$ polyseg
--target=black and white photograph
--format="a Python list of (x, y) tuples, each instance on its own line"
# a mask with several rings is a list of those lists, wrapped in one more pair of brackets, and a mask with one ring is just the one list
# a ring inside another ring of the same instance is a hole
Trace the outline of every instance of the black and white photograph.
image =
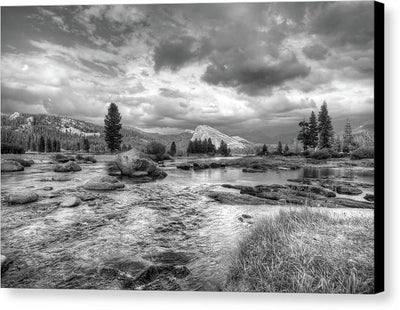
[(377, 216), (383, 216), (383, 198), (374, 187), (384, 184), (375, 171), (383, 172), (383, 161), (376, 162), (377, 152), (383, 152), (383, 136), (375, 134), (375, 127), (383, 128), (383, 116), (375, 126), (378, 109), (383, 109), (383, 93), (379, 93), (376, 73), (383, 62), (377, 62), (378, 39), (377, 26), (384, 14), (373, 1), (304, 2), (52, 5), (1, 6), (1, 288), (149, 291), (175, 291), (344, 294), (376, 294), (384, 288), (377, 282), (384, 264), (376, 264), (377, 236)]

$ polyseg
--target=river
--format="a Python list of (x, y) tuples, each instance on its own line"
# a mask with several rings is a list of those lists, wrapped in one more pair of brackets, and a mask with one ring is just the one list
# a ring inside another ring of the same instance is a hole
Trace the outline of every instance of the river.
[[(248, 231), (251, 223), (289, 207), (241, 205), (222, 205), (207, 197), (203, 192), (210, 189), (227, 190), (221, 187), (222, 183), (249, 185), (287, 183), (287, 179), (332, 175), (362, 182), (373, 183), (373, 177), (360, 175), (348, 168), (306, 168), (258, 173), (245, 173), (239, 168), (208, 169), (199, 171), (186, 171), (177, 169), (168, 163), (165, 169), (168, 175), (165, 179), (145, 184), (136, 184), (124, 178), (124, 190), (100, 194), (95, 204), (86, 202), (75, 208), (64, 209), (56, 207), (54, 203), (64, 196), (73, 194), (77, 187), (85, 183), (88, 179), (106, 174), (105, 164), (111, 157), (99, 156), (97, 164), (82, 164), (82, 171), (68, 174), (72, 180), (64, 182), (56, 182), (47, 180), (58, 173), (53, 173), (47, 157), (34, 158), (37, 163), (21, 172), (1, 174), (2, 200), (9, 192), (33, 190), (44, 196), (31, 210), (26, 206), (2, 206), (2, 253), (16, 257), (17, 264), (38, 267), (39, 275), (33, 270), (23, 275), (12, 269), (5, 277), (6, 285), (21, 287), (65, 287), (65, 283), (71, 283), (70, 277), (79, 278), (80, 274), (84, 280), (72, 282), (71, 288), (84, 288), (91, 280), (85, 274), (111, 261), (123, 260), (140, 261), (155, 254), (164, 252), (183, 253), (190, 258), (187, 266), (190, 271), (189, 276), (177, 280), (182, 290), (218, 290), (223, 284), (230, 259), (240, 237)], [(113, 280), (96, 281), (97, 289), (116, 289), (120, 288)], [(61, 197), (49, 198), (43, 189), (50, 185), (54, 192), (62, 192)], [(252, 220), (243, 222), (237, 220), (244, 214), (249, 215)], [(346, 212), (356, 212), (371, 214), (372, 210), (346, 210)], [(365, 192), (356, 198), (361, 200)], [(343, 212), (343, 210), (335, 210), (331, 212)]]

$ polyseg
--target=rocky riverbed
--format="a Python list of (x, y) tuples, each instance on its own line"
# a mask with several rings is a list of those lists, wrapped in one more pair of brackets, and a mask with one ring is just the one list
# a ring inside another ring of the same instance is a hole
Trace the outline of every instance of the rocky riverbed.
[[(2, 287), (9, 287), (162, 290), (221, 290), (225, 279), (227, 264), (239, 238), (260, 218), (274, 214), (281, 208), (302, 208), (306, 205), (328, 207), (331, 211), (351, 214), (355, 212), (373, 217), (373, 184), (363, 177), (308, 177), (294, 175), (297, 170), (282, 161), (267, 164), (269, 168), (257, 173), (248, 173), (241, 171), (247, 166), (237, 167), (221, 161), (217, 166), (206, 168), (202, 165), (191, 165), (189, 171), (177, 169), (174, 165), (166, 165), (167, 178), (147, 183), (138, 183), (129, 178), (108, 176), (107, 164), (113, 158), (99, 155), (95, 161), (84, 160), (79, 163), (81, 170), (74, 169), (68, 172), (55, 172), (56, 162), (52, 163), (49, 157), (32, 155), (33, 164), (19, 171), (2, 173), (1, 211), (2, 247)], [(351, 166), (346, 164), (346, 169), (366, 169), (368, 165)], [(281, 184), (270, 184), (278, 180), (276, 176), (283, 178)], [(275, 177), (268, 182), (265, 178), (271, 175)], [(365, 193), (371, 196), (364, 200)]]

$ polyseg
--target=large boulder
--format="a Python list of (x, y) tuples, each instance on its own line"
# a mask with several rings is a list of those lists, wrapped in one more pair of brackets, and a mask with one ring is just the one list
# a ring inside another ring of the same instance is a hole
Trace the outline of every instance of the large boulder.
[(35, 192), (25, 191), (26, 192), (22, 192), (14, 193), (10, 194), (7, 199), (9, 204), (24, 204), (37, 201), (39, 197)]
[(114, 190), (121, 188), (123, 188), (125, 185), (116, 178), (111, 176), (104, 176), (100, 178), (97, 177), (90, 180), (85, 184), (83, 186), (84, 189), (89, 190), (97, 190), (101, 191)]
[(154, 179), (161, 179), (166, 177), (167, 175), (164, 171), (157, 167), (157, 166), (152, 160), (145, 158), (143, 154), (134, 149), (121, 153), (117, 156), (116, 163), (117, 166), (121, 172), (122, 175), (128, 176), (132, 178), (142, 178), (144, 177)]
[(57, 172), (69, 172), (73, 171), (73, 172), (77, 171), (81, 171), (82, 169), (78, 164), (72, 161), (70, 161), (64, 164), (59, 164), (55, 166), (54, 171)]
[(24, 166), (18, 162), (13, 160), (4, 160), (6, 161), (1, 161), (1, 172), (11, 172), (22, 171), (24, 170)]

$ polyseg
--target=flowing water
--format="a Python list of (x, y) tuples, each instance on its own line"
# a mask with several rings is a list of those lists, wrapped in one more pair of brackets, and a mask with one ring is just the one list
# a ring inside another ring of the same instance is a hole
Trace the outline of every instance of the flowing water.
[[(63, 287), (64, 283), (78, 278), (87, 271), (110, 261), (121, 259), (141, 260), (149, 256), (167, 251), (184, 254), (190, 258), (187, 266), (191, 272), (186, 278), (178, 280), (181, 288), (188, 290), (215, 290), (223, 284), (230, 258), (240, 237), (247, 232), (252, 222), (278, 211), (282, 206), (222, 205), (208, 198), (204, 193), (209, 189), (226, 190), (219, 185), (226, 183), (246, 185), (271, 184), (284, 184), (290, 178), (334, 176), (373, 184), (373, 177), (360, 175), (349, 168), (305, 168), (287, 171), (272, 171), (264, 173), (243, 173), (241, 168), (208, 169), (197, 171), (184, 171), (167, 164), (166, 170), (168, 175), (165, 179), (145, 184), (136, 184), (124, 178), (124, 190), (99, 194), (96, 204), (85, 202), (75, 208), (63, 209), (55, 206), (53, 201), (58, 201), (64, 196), (70, 195), (89, 179), (106, 174), (105, 163), (111, 158), (101, 155), (97, 164), (82, 164), (82, 171), (62, 174), (72, 179), (65, 182), (48, 181), (52, 176), (61, 175), (53, 172), (47, 158), (35, 159), (38, 163), (21, 172), (1, 174), (2, 200), (8, 193), (29, 190), (36, 191), (44, 197), (31, 209), (27, 206), (2, 206), (2, 253), (18, 257), (20, 265), (37, 266), (41, 271), (39, 276), (33, 270), (24, 277), (15, 271), (10, 272), (16, 279), (8, 285), (38, 287)], [(52, 186), (54, 192), (62, 192), (61, 197), (53, 198), (46, 197), (45, 186)], [(114, 282), (97, 283), (97, 288), (118, 288)], [(242, 222), (237, 219), (244, 214), (251, 216), (251, 220)], [(72, 282), (71, 287), (83, 287), (82, 282)], [(371, 213), (370, 209), (356, 212)], [(362, 199), (364, 193), (357, 198)]]

